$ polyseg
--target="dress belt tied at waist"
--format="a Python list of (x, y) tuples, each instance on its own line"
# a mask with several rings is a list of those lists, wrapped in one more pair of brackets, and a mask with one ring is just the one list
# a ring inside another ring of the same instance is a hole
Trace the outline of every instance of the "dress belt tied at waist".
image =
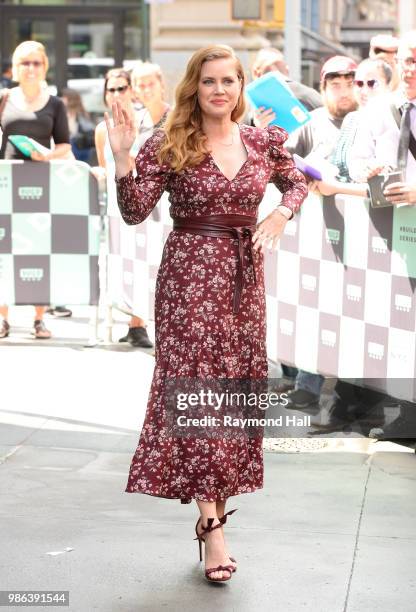
[(243, 239), (245, 236), (249, 237), (249, 248), (255, 283), (256, 279), (252, 241), (253, 234), (256, 230), (257, 218), (245, 215), (212, 215), (189, 218), (173, 218), (173, 230), (213, 237), (230, 237), (238, 240), (238, 257), (233, 302), (233, 313), (236, 314), (239, 312), (243, 283), (244, 260), (243, 251)]

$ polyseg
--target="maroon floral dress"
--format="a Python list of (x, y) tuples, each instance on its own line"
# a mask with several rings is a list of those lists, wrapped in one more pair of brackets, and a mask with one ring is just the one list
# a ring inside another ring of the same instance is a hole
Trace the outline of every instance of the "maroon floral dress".
[[(155, 309), (156, 331), (156, 361), (146, 414), (137, 449), (132, 459), (126, 491), (173, 499), (188, 503), (193, 499), (210, 502), (253, 491), (263, 486), (263, 458), (261, 437), (175, 437), (169, 434), (164, 393), (168, 379), (179, 377), (246, 379), (261, 379), (267, 377), (265, 297), (263, 274), (263, 255), (257, 251), (249, 254), (249, 235), (244, 238), (244, 266), (243, 287), (238, 315), (233, 312), (233, 295), (237, 261), (237, 240), (230, 237), (213, 237), (172, 230), (166, 242), (157, 279)], [(294, 212), (298, 210), (308, 191), (303, 176), (295, 167), (291, 157), (282, 146), (287, 137), (286, 131), (274, 126), (264, 129), (240, 125), (240, 132), (248, 157), (233, 180), (227, 180), (209, 153), (201, 163), (178, 174), (173, 172), (168, 165), (160, 165), (155, 157), (164, 135), (162, 130), (157, 131), (144, 145), (136, 158), (137, 179), (130, 173), (117, 181), (118, 204), (125, 223), (138, 224), (148, 216), (164, 191), (169, 192), (171, 217), (194, 218), (200, 216), (236, 214), (255, 217), (268, 183), (273, 182), (282, 193), (282, 203)]]

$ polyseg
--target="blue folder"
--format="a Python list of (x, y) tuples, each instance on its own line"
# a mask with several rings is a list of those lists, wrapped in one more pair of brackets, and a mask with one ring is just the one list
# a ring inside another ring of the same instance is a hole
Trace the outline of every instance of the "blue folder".
[(285, 82), (281, 81), (277, 75), (271, 72), (266, 74), (250, 83), (246, 88), (246, 93), (250, 102), (256, 109), (260, 107), (272, 108), (276, 115), (276, 119), (271, 123), (283, 128), (289, 133), (308, 122), (311, 118), (310, 113), (294, 95)]

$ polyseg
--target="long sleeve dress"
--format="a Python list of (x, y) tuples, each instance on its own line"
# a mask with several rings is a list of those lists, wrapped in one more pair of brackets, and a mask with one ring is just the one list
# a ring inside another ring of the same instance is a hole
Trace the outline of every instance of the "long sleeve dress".
[[(263, 486), (262, 437), (239, 436), (209, 437), (176, 437), (170, 434), (165, 394), (168, 381), (180, 377), (204, 379), (263, 379), (267, 376), (265, 297), (262, 253), (250, 250), (250, 236), (243, 238), (244, 273), (239, 312), (233, 312), (233, 296), (237, 264), (237, 240), (230, 237), (213, 237), (172, 230), (166, 242), (156, 284), (155, 314), (156, 330), (156, 361), (146, 414), (137, 449), (132, 459), (126, 491), (173, 499), (188, 503), (193, 499), (210, 502), (253, 491)], [(164, 191), (169, 192), (171, 217), (194, 218), (215, 215), (247, 215), (255, 219), (268, 182), (273, 182), (282, 193), (282, 203), (296, 213), (308, 192), (303, 176), (295, 167), (291, 156), (282, 146), (288, 135), (282, 129), (272, 126), (264, 130), (240, 124), (239, 129), (248, 157), (232, 180), (225, 178), (210, 153), (197, 165), (176, 174), (167, 164), (159, 165), (156, 156), (163, 138), (163, 131), (159, 130), (147, 141), (136, 158), (137, 178), (130, 173), (117, 181), (118, 204), (125, 223), (138, 224), (148, 216)]]

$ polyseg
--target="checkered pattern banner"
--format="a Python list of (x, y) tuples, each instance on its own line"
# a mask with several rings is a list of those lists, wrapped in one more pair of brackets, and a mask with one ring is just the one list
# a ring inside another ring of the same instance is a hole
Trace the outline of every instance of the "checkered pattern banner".
[(107, 283), (108, 299), (111, 304), (146, 320), (154, 319), (154, 307), (156, 278), (162, 255), (164, 243), (171, 229), (171, 220), (169, 214), (168, 194), (164, 193), (159, 203), (146, 220), (141, 224), (134, 226), (129, 226), (121, 219), (116, 200), (116, 196), (113, 179), (108, 185), (108, 216), (109, 244), (107, 262)]
[[(265, 254), (268, 340), (268, 354), (270, 359), (294, 365), (306, 371), (341, 378), (378, 379), (377, 387), (399, 397), (414, 398), (416, 331), (416, 207), (372, 209), (364, 198), (352, 197), (321, 198), (310, 194), (298, 215), (287, 224), (277, 252)], [(138, 226), (126, 226), (115, 208), (109, 210), (110, 250), (108, 265), (110, 294), (114, 302), (128, 307), (132, 312), (145, 318), (153, 318), (155, 282), (165, 240), (171, 228), (167, 195), (165, 193), (152, 216)], [(280, 199), (278, 191), (270, 184), (260, 208), (259, 220), (274, 208)], [(411, 388), (404, 389), (406, 379)], [(400, 384), (400, 390), (389, 387)]]
[[(288, 223), (277, 252), (266, 256), (265, 268), (268, 315), (268, 355), (275, 360), (294, 365), (309, 372), (344, 378), (365, 378), (378, 379), (377, 386), (381, 389), (408, 399), (414, 399), (416, 332), (416, 208), (410, 206), (373, 209), (365, 199), (354, 197), (321, 198), (311, 194), (303, 205), (301, 213)], [(388, 384), (400, 386), (400, 391), (390, 388)], [(397, 379), (408, 379), (407, 383), (398, 383)]]
[(85, 163), (68, 161), (53, 161), (49, 163), (0, 161), (0, 303), (11, 305), (34, 304), (38, 305), (63, 304), (96, 305), (99, 297), (98, 260), (100, 237), (100, 216), (97, 183)]

